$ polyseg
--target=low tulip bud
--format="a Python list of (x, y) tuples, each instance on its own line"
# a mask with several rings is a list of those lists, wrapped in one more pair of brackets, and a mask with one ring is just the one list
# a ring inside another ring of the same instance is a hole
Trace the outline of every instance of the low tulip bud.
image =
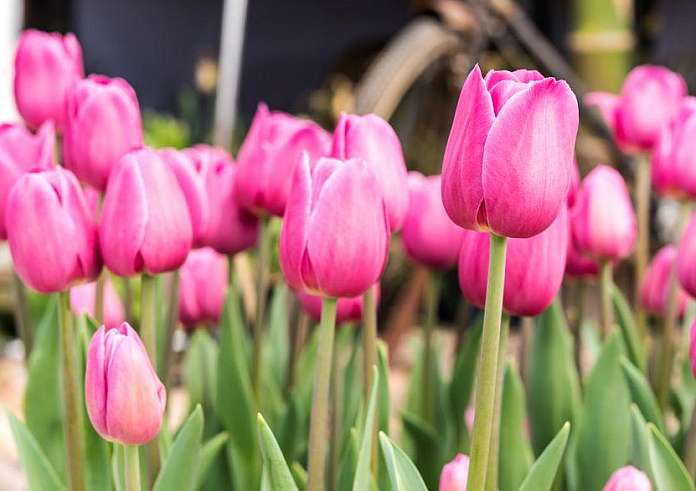
[[(104, 284), (103, 298), (104, 318), (104, 324), (107, 329), (111, 329), (117, 327), (125, 321), (125, 314), (123, 305), (110, 279), (107, 277)], [(88, 314), (93, 317), (95, 316), (96, 294), (96, 282), (90, 282), (70, 288), (70, 300), (71, 310), (76, 314)]]
[(221, 316), (228, 283), (228, 263), (226, 257), (218, 253), (210, 247), (205, 247), (190, 252), (180, 271), (179, 316), (180, 321), (188, 328), (194, 328), (199, 324), (217, 325)]
[(439, 491), (466, 491), (469, 468), (469, 456), (460, 453), (450, 462), (443, 467), (440, 477), (439, 486)]
[[(336, 315), (336, 325), (348, 322), (358, 321), (362, 319), (363, 309), (363, 295), (347, 298), (339, 298), (337, 302)], [(307, 292), (296, 292), (296, 296), (303, 310), (316, 322), (320, 322), (321, 318), (322, 298)], [(376, 302), (379, 303), (380, 293), (380, 287), (377, 283), (375, 293)]]
[(649, 479), (645, 473), (632, 466), (625, 466), (615, 471), (607, 482), (604, 487), (604, 491), (651, 491), (652, 487)]
[(158, 378), (142, 342), (138, 335), (126, 322), (117, 327), (107, 330), (103, 326), (95, 333), (89, 345), (87, 356), (85, 379), (85, 400), (90, 420), (96, 431), (104, 438), (109, 441), (132, 445), (142, 445), (153, 439), (159, 433), (166, 404), (166, 389)]
[[(640, 289), (640, 303), (646, 311), (659, 315), (665, 315), (667, 311), (667, 304), (673, 277), (676, 272), (676, 265), (677, 249), (672, 245), (667, 245), (660, 249), (655, 256), (649, 266), (643, 278)], [(685, 291), (677, 284), (678, 291), (677, 296), (678, 308), (677, 312), (680, 317), (684, 315), (689, 298)]]

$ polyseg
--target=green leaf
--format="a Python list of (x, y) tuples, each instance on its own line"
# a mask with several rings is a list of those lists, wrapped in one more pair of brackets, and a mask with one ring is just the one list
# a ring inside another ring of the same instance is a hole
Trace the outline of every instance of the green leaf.
[(383, 341), (378, 341), (378, 362), (377, 366), (379, 371), (378, 408), (378, 412), (379, 430), (389, 434), (390, 410), (390, 399), (389, 372), (387, 348)]
[(647, 427), (650, 434), (649, 445), (649, 452), (652, 472), (656, 487), (656, 491), (694, 491), (694, 485), (683, 464), (667, 441), (654, 424), (648, 423)]
[(153, 491), (166, 491), (175, 489), (179, 491), (193, 491), (196, 487), (201, 459), (201, 443), (204, 421), (202, 408), (198, 405), (179, 431), (173, 443), (172, 447), (154, 484)]
[(337, 488), (338, 491), (347, 491), (352, 490), (356, 466), (357, 466), (358, 454), (358, 436), (356, 428), (352, 428), (349, 433), (349, 436), (344, 447), (341, 460), (339, 472), (339, 476)]
[(306, 491), (307, 487), (307, 480), (308, 478), (306, 470), (297, 462), (293, 462), (290, 469), (294, 479), (299, 491)]
[(409, 436), (414, 443), (415, 453), (415, 463), (429, 489), (435, 489), (439, 480), (439, 475), (442, 468), (446, 461), (443, 447), (439, 436), (433, 428), (417, 416), (407, 412), (402, 412), (402, 418), (404, 433)]
[(217, 385), (216, 374), (218, 351), (218, 346), (212, 338), (207, 329), (200, 328), (195, 330), (191, 338), (191, 342), (184, 356), (183, 367), (183, 376), (189, 399), (189, 404), (192, 409), (199, 404), (205, 407), (215, 406), (215, 390)]
[[(520, 487), (518, 491), (547, 491), (552, 488), (564, 454), (570, 431), (570, 423), (565, 423), (554, 439), (549, 444), (539, 457), (532, 467), (528, 475)], [(595, 489), (601, 489), (601, 485), (600, 487)]]
[(64, 491), (65, 487), (61, 482), (55, 470), (52, 466), (39, 446), (37, 441), (25, 426), (10, 412), (6, 410), (6, 415), (10, 424), (25, 473), (27, 478), (30, 491)]
[(210, 439), (202, 445), (200, 467), (199, 465), (196, 489), (199, 489), (204, 481), (208, 472), (219, 453), (224, 447), (228, 439), (228, 435), (226, 432), (222, 432)]
[(504, 376), (502, 398), (500, 432), (499, 461), (505, 464), (499, 467), (499, 479), (500, 491), (517, 491), (527, 475), (533, 462), (533, 454), (524, 428), (526, 419), (524, 387), (515, 368), (508, 363)]
[(642, 372), (637, 368), (627, 359), (623, 357), (621, 364), (624, 374), (632, 399), (648, 422), (655, 424), (661, 432), (664, 432), (664, 427), (663, 418), (655, 397), (648, 382)]
[(362, 433), (362, 437), (355, 475), (353, 485), (353, 491), (361, 491), (369, 489), (371, 478), (371, 473), (370, 466), (372, 454), (372, 437), (375, 421), (375, 415), (377, 399), (377, 390), (380, 382), (379, 377), (379, 373), (376, 367), (373, 367), (373, 382), (370, 394), (364, 427)]
[(266, 352), (264, 362), (267, 372), (266, 372), (279, 388), (285, 387), (286, 379), (286, 374), (289, 352), (288, 329), (288, 288), (283, 283), (279, 283), (274, 289), (271, 299), (268, 317), (267, 346), (272, 347), (272, 351)]
[(637, 331), (636, 324), (630, 306), (623, 295), (621, 291), (616, 285), (612, 285), (612, 302), (617, 321), (623, 338), (629, 360), (643, 372), (645, 369), (645, 351)]
[(383, 431), (379, 433), (380, 444), (390, 479), (392, 491), (427, 491), (424, 481), (413, 463), (403, 451), (393, 442), (389, 438)]
[(632, 434), (631, 443), (631, 461), (636, 467), (645, 471), (654, 483), (650, 462), (649, 445), (650, 436), (648, 431), (646, 422), (638, 407), (634, 403), (631, 406), (631, 430)]
[(267, 474), (270, 487), (273, 491), (293, 491), (298, 489), (288, 466), (280, 448), (271, 430), (259, 412), (257, 417), (260, 446), (262, 454), (264, 470)]

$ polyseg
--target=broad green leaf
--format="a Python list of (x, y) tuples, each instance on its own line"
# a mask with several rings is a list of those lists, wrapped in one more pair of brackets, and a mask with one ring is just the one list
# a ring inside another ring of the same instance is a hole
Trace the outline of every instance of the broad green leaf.
[(649, 446), (650, 444), (650, 437), (646, 422), (638, 407), (634, 403), (631, 406), (631, 430), (632, 434), (631, 443), (632, 447), (631, 454), (631, 463), (636, 467), (645, 471), (654, 483), (650, 462)]
[(65, 487), (61, 482), (55, 470), (52, 466), (39, 446), (37, 441), (25, 426), (10, 412), (6, 410), (6, 415), (9, 420), (10, 424), (28, 483), (30, 491), (64, 491)]
[(499, 481), (500, 491), (517, 491), (527, 475), (533, 462), (533, 454), (525, 430), (525, 424), (526, 420), (524, 387), (514, 367), (508, 363), (505, 371), (502, 396), (500, 431), (499, 462), (505, 463), (499, 467)]
[(643, 372), (645, 369), (645, 357), (644, 348), (638, 334), (634, 318), (630, 307), (621, 291), (616, 285), (612, 285), (612, 302), (618, 325), (619, 325), (629, 360)]
[(198, 405), (179, 431), (173, 443), (169, 453), (153, 486), (153, 491), (166, 491), (175, 489), (179, 491), (193, 491), (196, 487), (201, 459), (201, 443), (204, 421), (202, 408)]
[(353, 486), (354, 477), (358, 459), (358, 433), (356, 428), (352, 428), (343, 450), (339, 471), (339, 477), (337, 487), (337, 491), (347, 491), (352, 490)]
[(361, 491), (369, 489), (371, 478), (371, 472), (370, 467), (372, 455), (372, 438), (375, 422), (375, 416), (377, 400), (377, 390), (380, 383), (379, 372), (376, 367), (373, 367), (373, 381), (366, 414), (365, 423), (362, 433), (360, 448), (353, 485), (353, 491)]
[(306, 470), (297, 462), (293, 462), (290, 469), (294, 479), (299, 491), (306, 491), (308, 478)]
[(643, 373), (637, 368), (627, 359), (623, 357), (621, 364), (624, 374), (632, 399), (648, 422), (655, 424), (662, 433), (664, 429), (663, 417), (651, 388)]
[[(519, 491), (546, 491), (551, 490), (561, 463), (567, 443), (570, 431), (570, 423), (565, 423), (554, 439), (549, 444), (539, 457), (532, 467), (526, 478), (520, 486)], [(594, 489), (596, 488), (584, 488), (587, 489)]]
[(652, 472), (657, 491), (694, 491), (694, 485), (683, 464), (663, 435), (659, 431), (655, 425), (648, 423), (647, 427), (650, 434), (649, 445), (649, 452)]
[(289, 354), (288, 323), (288, 287), (283, 283), (278, 283), (274, 288), (271, 299), (268, 317), (267, 342), (267, 352), (264, 353), (265, 356), (264, 363), (266, 367), (266, 373), (275, 384), (280, 388), (284, 387), (286, 382), (286, 374)]
[(260, 446), (262, 454), (264, 470), (267, 474), (270, 487), (273, 491), (297, 491), (297, 487), (286, 461), (278, 444), (271, 430), (259, 412), (257, 417)]
[(402, 412), (403, 429), (413, 442), (415, 451), (414, 461), (429, 489), (435, 489), (439, 480), (439, 475), (442, 468), (446, 461), (441, 439), (434, 429), (417, 416), (407, 412)]
[(229, 438), (227, 433), (222, 432), (205, 442), (202, 447), (201, 454), (201, 459), (198, 471), (197, 483), (196, 488), (199, 489), (204, 481), (208, 472), (219, 453), (224, 447)]
[(381, 432), (379, 433), (380, 444), (388, 472), (392, 491), (427, 491), (424, 481), (413, 463), (408, 457), (397, 445), (393, 443), (385, 433)]

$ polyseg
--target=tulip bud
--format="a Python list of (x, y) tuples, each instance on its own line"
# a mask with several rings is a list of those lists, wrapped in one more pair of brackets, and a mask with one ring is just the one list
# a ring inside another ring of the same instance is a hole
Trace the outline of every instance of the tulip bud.
[(185, 197), (173, 173), (153, 149), (142, 149), (127, 153), (120, 160), (111, 176), (105, 195), (99, 229), (100, 244), (105, 263), (110, 270), (121, 276), (130, 276), (143, 272), (154, 274), (175, 270), (184, 262), (191, 247), (192, 229)]
[(101, 270), (102, 265), (98, 249), (97, 227), (93, 215), (87, 206), (83, 192), (75, 176), (68, 170), (61, 168), (45, 171), (27, 173), (18, 180), (10, 192), (5, 209), (5, 222), (8, 240), (16, 272), (25, 283), (39, 292), (46, 293), (62, 291), (77, 282), (94, 280)]
[(682, 236), (678, 247), (677, 260), (677, 274), (680, 284), (689, 295), (696, 298), (696, 214), (693, 214)]
[(23, 126), (10, 124), (0, 124), (0, 239), (5, 240), (7, 236), (4, 218), (7, 199), (10, 191), (21, 175), (33, 170), (49, 170), (54, 164), (55, 132), (52, 122), (46, 122), (41, 127), (35, 136)]
[[(107, 329), (111, 329), (117, 327), (125, 321), (125, 314), (123, 305), (108, 275), (104, 285), (103, 297), (104, 317), (104, 324)], [(96, 288), (96, 282), (90, 282), (70, 288), (70, 300), (71, 310), (76, 314), (85, 314), (95, 317)]]
[(202, 323), (216, 325), (219, 321), (221, 315), (228, 284), (228, 265), (226, 257), (218, 253), (210, 247), (205, 247), (200, 249), (192, 250), (180, 270), (179, 318), (186, 327), (193, 328)]
[(139, 103), (133, 89), (124, 79), (94, 75), (90, 76), (74, 84), (68, 91), (66, 97), (63, 148), (63, 155), (65, 166), (72, 170), (80, 179), (100, 190), (104, 190), (112, 169), (123, 155), (129, 151), (143, 146), (143, 135)]
[(596, 260), (585, 257), (578, 249), (572, 236), (572, 224), (571, 222), (568, 243), (568, 249), (566, 259), (565, 275), (572, 278), (596, 277), (599, 272), (599, 266)]
[[(677, 256), (677, 249), (672, 245), (667, 245), (660, 249), (655, 256), (649, 266), (643, 278), (640, 289), (640, 303), (646, 311), (659, 315), (665, 315), (667, 310), (667, 305), (673, 274), (676, 274), (675, 263)], [(689, 298), (682, 288), (677, 284), (678, 292), (678, 313), (680, 317), (684, 315)]]
[(663, 67), (647, 65), (643, 65), (635, 68), (629, 73), (618, 96), (604, 92), (594, 92), (587, 95), (585, 99), (586, 104), (597, 106), (612, 132), (617, 143), (625, 152), (650, 151), (657, 142), (661, 131), (676, 115), (683, 98), (687, 95), (687, 87), (683, 78), (678, 74)]
[(417, 172), (411, 172), (408, 179), (409, 195), (409, 208), (402, 232), (402, 240), (407, 253), (413, 260), (430, 267), (445, 269), (451, 267), (456, 264), (461, 245), (462, 229), (452, 222), (442, 205), (441, 192), (441, 176), (433, 176), (425, 177)]
[(637, 232), (636, 218), (627, 188), (622, 176), (614, 169), (605, 165), (598, 165), (583, 180), (571, 217), (573, 240), (581, 254), (591, 258), (615, 261), (625, 258), (631, 254), (635, 243)]
[(649, 479), (645, 473), (632, 466), (625, 466), (615, 471), (607, 482), (604, 487), (604, 491), (652, 491), (652, 487)]
[(442, 197), (445, 208), (454, 222), (467, 229), (492, 232), (507, 237), (530, 237), (538, 234), (550, 226), (567, 198), (573, 165), (575, 140), (578, 127), (578, 109), (575, 97), (566, 82), (542, 77), (538, 72), (526, 70), (513, 72), (491, 71), (483, 80), (478, 64), (470, 73), (462, 89), (443, 159)]
[(354, 297), (363, 293), (379, 279), (386, 264), (389, 240), (389, 229), (385, 207), (378, 183), (365, 161), (358, 159), (343, 161), (321, 157), (312, 172), (306, 153), (295, 172), (280, 235), (280, 264), (288, 284), (296, 290), (307, 290), (313, 293), (333, 297)]
[(166, 404), (166, 389), (158, 378), (140, 338), (127, 322), (107, 331), (103, 326), (95, 333), (89, 345), (87, 356), (85, 379), (85, 401), (90, 421), (97, 432), (106, 440), (131, 445), (142, 445), (153, 439), (159, 433)]
[(443, 467), (440, 477), (439, 486), (439, 491), (466, 491), (469, 468), (469, 456), (459, 453), (454, 459)]
[[(362, 319), (363, 309), (363, 295), (346, 298), (338, 298), (336, 313), (336, 325), (348, 322), (358, 321)], [(320, 322), (321, 318), (322, 298), (307, 292), (299, 291), (295, 294), (303, 310), (316, 322)], [(375, 291), (376, 302), (379, 303), (380, 293), (379, 283), (377, 283)]]
[[(569, 231), (567, 210), (564, 206), (556, 219), (545, 231), (538, 235), (526, 239), (512, 238), (508, 240), (505, 270), (505, 282), (503, 300), (503, 307), (510, 315), (535, 316), (545, 310), (557, 295), (561, 285), (566, 262), (566, 256)], [(483, 309), (485, 303), (489, 257), (489, 234), (465, 230), (459, 260), (459, 283), (464, 297), (471, 303)]]
[(268, 213), (278, 216), (283, 215), (294, 170), (299, 163), (303, 150), (309, 154), (311, 162), (315, 162), (317, 158), (327, 155), (330, 147), (330, 135), (315, 123), (280, 112), (271, 112), (265, 104), (259, 104), (251, 126), (239, 152), (237, 160), (238, 166), (238, 176), (235, 182), (235, 196), (241, 206), (258, 214)]
[(341, 114), (333, 135), (333, 142), (331, 152), (332, 157), (345, 160), (357, 158), (365, 161), (377, 180), (385, 203), (391, 232), (397, 232), (402, 228), (408, 209), (408, 195), (407, 170), (401, 145), (398, 137), (391, 126), (379, 116), (372, 114), (361, 116), (357, 115)]
[(31, 29), (23, 32), (19, 39), (14, 62), (15, 71), (14, 80), (14, 92), (17, 109), (29, 127), (36, 128), (51, 119), (60, 131), (63, 127), (64, 107), (67, 91), (73, 83), (83, 78), (84, 72), (81, 47), (76, 37), (71, 32), (64, 36), (58, 33), (49, 33)]

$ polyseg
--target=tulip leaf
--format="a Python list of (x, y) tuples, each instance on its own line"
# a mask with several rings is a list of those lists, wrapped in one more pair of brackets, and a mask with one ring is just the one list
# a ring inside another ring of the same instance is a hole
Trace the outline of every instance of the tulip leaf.
[(202, 408), (198, 405), (179, 431), (173, 443), (169, 453), (153, 486), (153, 491), (165, 491), (175, 489), (179, 491), (193, 491), (196, 487), (201, 461), (201, 442), (203, 431), (204, 420)]
[(218, 345), (214, 341), (207, 329), (200, 328), (195, 330), (184, 356), (183, 367), (183, 377), (189, 398), (189, 403), (191, 410), (200, 403), (204, 408), (210, 408), (215, 406), (215, 389), (217, 384), (216, 377), (216, 371), (218, 352)]
[(352, 428), (349, 433), (342, 456), (339, 471), (339, 476), (337, 486), (337, 491), (347, 491), (352, 490), (354, 477), (358, 458), (358, 433), (356, 428)]
[(463, 451), (468, 449), (468, 434), (465, 422), (465, 412), (470, 400), (475, 378), (479, 355), (482, 330), (482, 318), (479, 318), (475, 324), (469, 329), (465, 341), (458, 351), (454, 369), (448, 390), (451, 416), (456, 436), (457, 450)]
[(258, 425), (259, 440), (263, 461), (263, 465), (264, 471), (268, 477), (268, 482), (271, 490), (278, 491), (297, 491), (297, 487), (290, 470), (279, 446), (271, 430), (263, 418), (260, 412), (257, 417)]
[(519, 491), (546, 491), (551, 490), (557, 475), (565, 450), (567, 444), (570, 431), (570, 423), (565, 423), (554, 439), (549, 444), (539, 457), (532, 467), (529, 473), (520, 486)]
[(386, 345), (382, 341), (378, 341), (378, 364), (377, 366), (379, 373), (378, 404), (378, 412), (379, 430), (389, 434), (390, 408), (390, 398), (389, 375), (388, 357)]
[(274, 289), (272, 293), (268, 317), (267, 345), (272, 347), (272, 351), (264, 353), (265, 357), (264, 362), (266, 369), (266, 376), (280, 388), (284, 387), (286, 380), (287, 361), (289, 356), (288, 327), (288, 288), (283, 283), (279, 283)]
[(650, 437), (646, 422), (637, 405), (632, 403), (631, 408), (631, 429), (632, 435), (631, 442), (631, 461), (637, 468), (642, 469), (647, 473), (650, 478), (654, 481), (651, 470), (649, 448), (650, 442)]
[(645, 359), (644, 348), (637, 332), (636, 324), (630, 306), (619, 288), (613, 284), (611, 294), (614, 311), (624, 342), (629, 360), (643, 372), (645, 369)]
[(641, 371), (625, 358), (622, 358), (621, 363), (623, 371), (632, 399), (648, 422), (655, 424), (661, 432), (664, 432), (664, 427), (663, 418), (656, 399), (647, 380)]
[(427, 491), (424, 481), (414, 464), (402, 450), (384, 433), (380, 432), (379, 436), (380, 444), (388, 472), (392, 491)]
[(411, 413), (403, 412), (402, 416), (403, 428), (406, 435), (408, 435), (413, 442), (415, 455), (414, 461), (429, 489), (436, 489), (442, 467), (447, 462), (443, 451), (442, 440), (433, 428), (417, 416)]
[(524, 388), (517, 372), (513, 366), (508, 364), (505, 372), (503, 385), (500, 428), (499, 461), (505, 464), (499, 467), (499, 481), (500, 491), (517, 491), (527, 475), (533, 462), (533, 454), (524, 429), (526, 416), (525, 411), (525, 399)]
[(360, 448), (358, 455), (357, 466), (353, 483), (353, 491), (360, 491), (369, 489), (372, 476), (370, 466), (372, 455), (373, 433), (375, 422), (375, 418), (377, 399), (377, 390), (380, 384), (378, 367), (373, 367), (373, 381), (370, 393), (363, 431), (362, 432)]
[(683, 464), (663, 435), (660, 432), (654, 424), (648, 422), (647, 427), (650, 435), (649, 442), (649, 451), (651, 467), (652, 472), (657, 491), (694, 491), (694, 485)]
[(297, 487), (299, 491), (306, 491), (307, 487), (307, 480), (308, 478), (306, 470), (297, 462), (293, 462), (290, 468), (293, 478)]
[(196, 489), (200, 489), (202, 484), (205, 480), (207, 474), (212, 465), (219, 453), (224, 447), (229, 438), (227, 432), (221, 432), (204, 443), (202, 447), (200, 465), (198, 471), (197, 484)]
[(8, 419), (27, 479), (30, 491), (64, 491), (65, 487), (61, 482), (55, 470), (52, 466), (39, 446), (39, 444), (29, 430), (10, 412), (6, 410), (6, 415)]

